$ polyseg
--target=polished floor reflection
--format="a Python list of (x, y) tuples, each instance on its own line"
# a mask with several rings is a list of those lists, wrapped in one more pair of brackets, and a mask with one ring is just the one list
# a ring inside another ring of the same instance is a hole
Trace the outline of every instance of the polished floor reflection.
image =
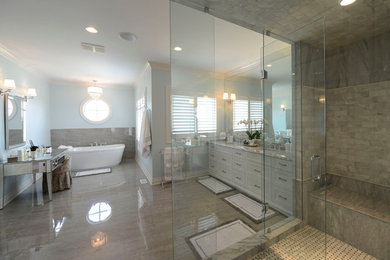
[[(233, 190), (216, 195), (208, 188), (199, 183), (196, 178), (185, 181), (178, 181), (173, 184), (173, 201), (174, 209), (173, 213), (174, 233), (174, 259), (183, 259), (188, 260), (195, 259), (199, 259), (199, 255), (189, 241), (193, 237), (204, 232), (236, 220), (240, 220), (256, 232), (260, 232), (264, 229), (268, 228), (286, 219), (287, 217), (277, 212), (268, 218), (266, 222), (258, 222), (254, 220), (228, 203), (223, 198), (233, 195), (238, 194), (238, 190)], [(216, 248), (225, 247), (216, 244), (224, 243), (220, 240), (212, 239), (210, 243), (212, 247)]]
[[(113, 169), (113, 173), (75, 178), (71, 190), (60, 192), (53, 194), (53, 201), (49, 203), (43, 203), (41, 185), (37, 184), (24, 192), (2, 210), (0, 212), (0, 259), (6, 259), (172, 259), (172, 213), (171, 190), (169, 186), (164, 189), (160, 186), (151, 186), (147, 184), (141, 184), (140, 180), (145, 178), (141, 171), (134, 161), (128, 161)], [(38, 196), (34, 193), (36, 188)]]

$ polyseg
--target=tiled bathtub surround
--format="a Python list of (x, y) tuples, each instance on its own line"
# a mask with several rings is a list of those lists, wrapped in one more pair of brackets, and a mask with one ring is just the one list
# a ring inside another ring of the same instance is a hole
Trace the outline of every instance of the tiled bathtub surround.
[(127, 159), (130, 158), (134, 158), (135, 148), (135, 128), (85, 128), (83, 129), (51, 129), (51, 143), (53, 147), (58, 147), (59, 145), (84, 146), (90, 146), (90, 144), (95, 142), (109, 144), (125, 144), (125, 148), (123, 158)]

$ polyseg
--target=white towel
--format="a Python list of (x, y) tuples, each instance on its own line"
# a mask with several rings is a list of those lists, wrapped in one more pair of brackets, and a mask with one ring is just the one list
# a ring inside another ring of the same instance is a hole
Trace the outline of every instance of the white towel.
[(149, 119), (149, 114), (147, 109), (145, 109), (143, 113), (141, 124), (140, 140), (139, 147), (140, 148), (142, 152), (142, 156), (146, 158), (147, 157), (149, 156), (151, 149), (152, 141), (150, 128)]

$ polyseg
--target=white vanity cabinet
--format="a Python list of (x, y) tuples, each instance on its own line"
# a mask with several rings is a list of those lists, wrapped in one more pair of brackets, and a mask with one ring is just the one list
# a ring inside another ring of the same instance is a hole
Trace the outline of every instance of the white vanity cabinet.
[(264, 201), (264, 193), (265, 195), (265, 201), (269, 203), (272, 207), (288, 215), (292, 215), (294, 206), (294, 181), (292, 161), (280, 158), (276, 156), (266, 155), (265, 160), (265, 177), (263, 174), (263, 158), (262, 153), (255, 149), (255, 151), (245, 151), (242, 146), (231, 144), (227, 144), (209, 143), (209, 173), (213, 176), (249, 195), (260, 200)]

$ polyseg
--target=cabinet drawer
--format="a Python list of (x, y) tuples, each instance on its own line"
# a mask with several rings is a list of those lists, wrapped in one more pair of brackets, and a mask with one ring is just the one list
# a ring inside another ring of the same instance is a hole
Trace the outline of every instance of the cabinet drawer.
[(15, 164), (9, 163), (11, 164), (5, 164), (4, 167), (4, 176), (13, 176), (26, 174), (30, 174), (33, 172), (33, 168), (32, 163), (13, 163)]
[(256, 164), (252, 162), (251, 162), (247, 164), (246, 167), (248, 173), (251, 174), (259, 176), (263, 175), (262, 174), (262, 165), (258, 163)]
[(261, 186), (262, 180), (261, 176), (252, 174), (247, 174), (247, 181), (246, 185), (248, 188), (250, 190), (257, 194), (262, 196), (261, 193), (263, 189), (262, 188), (262, 184)]
[(272, 174), (272, 184), (275, 186), (280, 188), (280, 189), (292, 191), (293, 189), (294, 181), (292, 177), (292, 174), (288, 172), (284, 172), (284, 171), (280, 169), (274, 168)]
[(292, 172), (292, 161), (290, 161), (279, 159), (274, 158), (272, 161), (272, 167), (275, 168), (280, 169), (287, 172)]
[(232, 166), (238, 168), (242, 168), (243, 170), (246, 166), (246, 164), (245, 160), (244, 160), (240, 158), (234, 158), (233, 156), (232, 162)]
[(249, 161), (255, 163), (261, 164), (263, 160), (263, 155), (259, 153), (249, 152), (248, 151), (246, 158)]
[(230, 180), (231, 176), (231, 171), (225, 164), (217, 163), (215, 166), (215, 173), (223, 178), (229, 178)]
[(246, 158), (247, 154), (245, 151), (242, 151), (238, 149), (232, 149), (232, 154), (233, 158), (239, 158), (241, 159)]
[(293, 196), (293, 192), (280, 189), (277, 187), (272, 187), (272, 202), (278, 207), (283, 210), (287, 212), (292, 213), (293, 206), (294, 200)]
[(232, 180), (236, 183), (242, 186), (245, 186), (246, 180), (246, 175), (240, 172), (234, 171), (233, 170), (231, 177)]

